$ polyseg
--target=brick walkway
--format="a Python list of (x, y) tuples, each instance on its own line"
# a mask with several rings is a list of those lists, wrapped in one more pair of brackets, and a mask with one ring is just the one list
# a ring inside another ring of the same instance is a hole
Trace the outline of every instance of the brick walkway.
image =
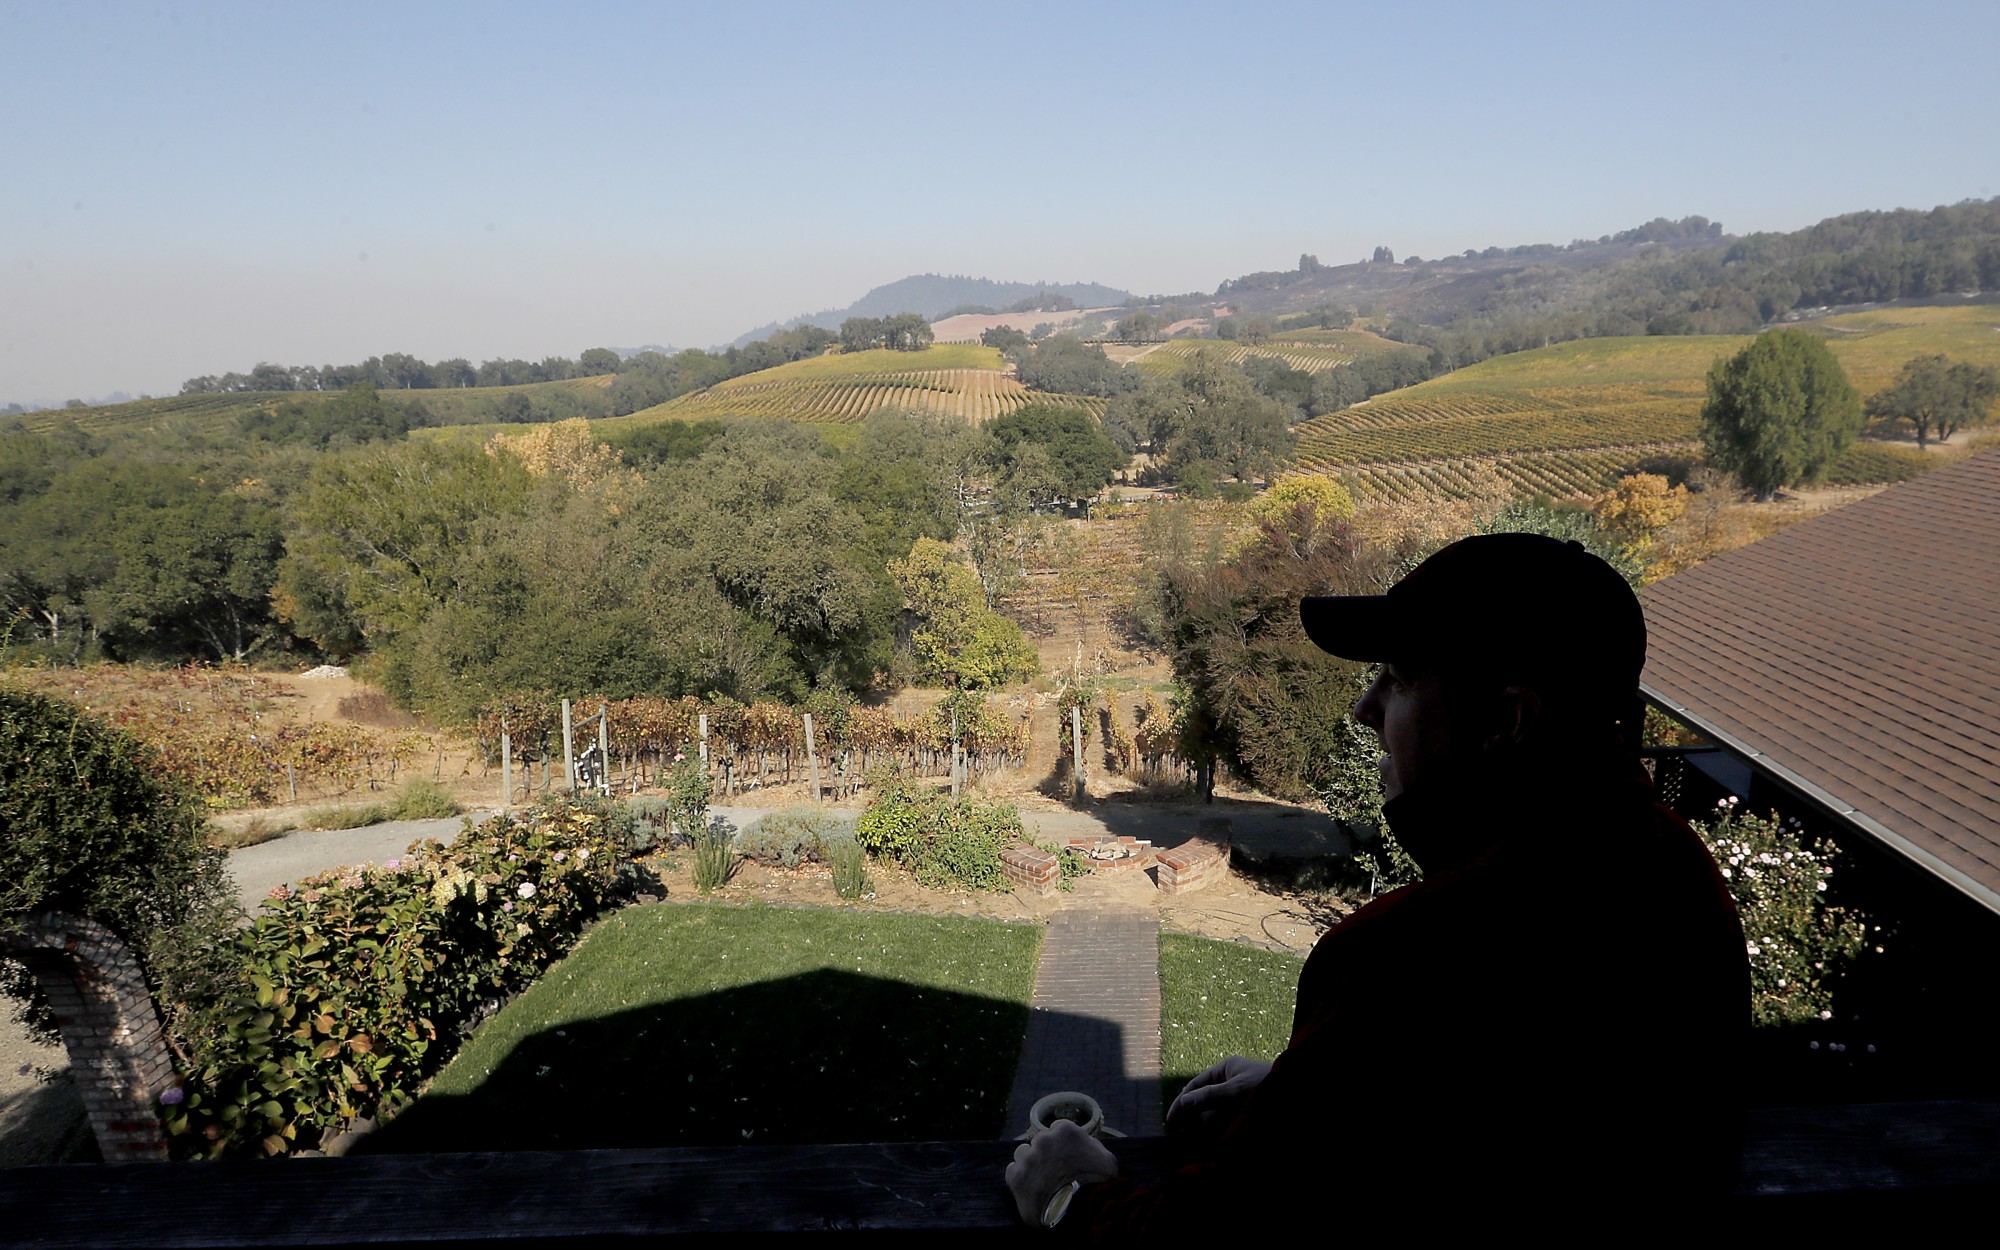
[(1157, 916), (1148, 912), (1083, 907), (1054, 913), (1041, 954), (1029, 1022), (1009, 1106), (1007, 1135), (1012, 1136), (1026, 1128), (1030, 1107), (1041, 1095), (1062, 1090), (1086, 1092), (1103, 1106), (1107, 1125), (1130, 1136), (1157, 1136), (1160, 1132), (1160, 1011)]

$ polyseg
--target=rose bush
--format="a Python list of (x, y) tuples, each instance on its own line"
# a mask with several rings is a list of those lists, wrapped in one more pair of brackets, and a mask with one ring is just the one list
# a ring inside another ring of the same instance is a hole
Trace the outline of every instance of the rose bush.
[(1721, 801), (1716, 819), (1692, 825), (1712, 852), (1734, 897), (1744, 929), (1752, 982), (1753, 1020), (1759, 1027), (1828, 1018), (1835, 980), (1865, 946), (1867, 926), (1860, 917), (1825, 900), (1838, 849), (1827, 840), (1805, 842), (1798, 821), (1739, 812), (1739, 801), (1732, 797)]

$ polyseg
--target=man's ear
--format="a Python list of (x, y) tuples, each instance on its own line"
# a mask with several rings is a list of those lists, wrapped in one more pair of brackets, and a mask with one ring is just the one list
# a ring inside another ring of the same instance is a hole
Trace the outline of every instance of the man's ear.
[(1541, 696), (1532, 687), (1509, 685), (1498, 692), (1494, 730), (1482, 745), (1487, 753), (1518, 749), (1528, 741), (1540, 724), (1544, 711)]

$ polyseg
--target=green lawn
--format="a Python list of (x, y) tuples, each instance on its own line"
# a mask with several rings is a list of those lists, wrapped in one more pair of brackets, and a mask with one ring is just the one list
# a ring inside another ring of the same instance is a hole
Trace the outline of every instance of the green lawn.
[(1163, 1106), (1171, 1101), (1188, 1079), (1219, 1059), (1232, 1055), (1269, 1060), (1283, 1049), (1290, 1034), (1297, 979), (1303, 961), (1298, 957), (1238, 943), (1163, 932), (1160, 939), (1159, 967), (1161, 987), (1162, 1052), (1161, 1057)]
[(796, 1143), (996, 1138), (1002, 1131), (1006, 1101), (1028, 1014), (1042, 928), (963, 918), (697, 904), (627, 908), (592, 933), (570, 956), (476, 1032), (423, 1098), (366, 1141), (370, 1152), (566, 1149), (766, 1142)]

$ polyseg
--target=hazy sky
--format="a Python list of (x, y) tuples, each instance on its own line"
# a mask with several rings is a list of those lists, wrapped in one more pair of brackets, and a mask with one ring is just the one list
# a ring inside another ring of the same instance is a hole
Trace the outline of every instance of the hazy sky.
[(1290, 267), (1302, 251), (1342, 263), (1385, 243), (1400, 255), (1597, 236), (1661, 215), (1706, 214), (1734, 232), (1796, 228), (1838, 212), (2000, 195), (2000, 4), (1369, 4), (1365, 5), (815, 4), (57, 4), (0, 0), (0, 402), (177, 390), (184, 377), (271, 362), (328, 364), (401, 350), (428, 358), (572, 355), (591, 345), (711, 345), (772, 319), (849, 303), (873, 286), (925, 270), (1014, 280), (1097, 281), (1145, 293), (1206, 289), (1247, 270)]

